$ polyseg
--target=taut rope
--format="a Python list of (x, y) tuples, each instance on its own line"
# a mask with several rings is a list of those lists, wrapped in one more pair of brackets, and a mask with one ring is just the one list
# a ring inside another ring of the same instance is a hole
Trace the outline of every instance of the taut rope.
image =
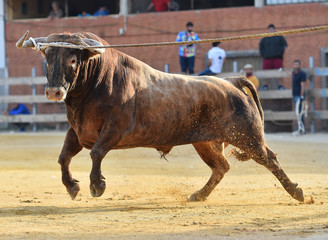
[(172, 42), (149, 43), (133, 44), (122, 44), (114, 45), (92, 46), (86, 46), (88, 47), (83, 46), (63, 45), (48, 43), (38, 43), (39, 47), (36, 48), (49, 47), (55, 47), (74, 48), (78, 49), (91, 48), (116, 48), (139, 47), (149, 47), (170, 46), (181, 45), (198, 44), (202, 43), (221, 42), (232, 41), (237, 40), (254, 39), (259, 38), (276, 36), (293, 34), (309, 32), (328, 30), (328, 25), (322, 25), (324, 26), (319, 26), (304, 28), (289, 30), (270, 33), (265, 33), (249, 35), (238, 36), (221, 38), (208, 39), (192, 41)]

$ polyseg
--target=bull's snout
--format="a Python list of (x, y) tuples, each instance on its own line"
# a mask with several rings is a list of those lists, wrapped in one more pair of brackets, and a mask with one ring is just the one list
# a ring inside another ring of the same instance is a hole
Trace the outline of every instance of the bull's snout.
[(45, 94), (48, 100), (57, 101), (63, 101), (65, 99), (66, 95), (64, 90), (60, 88), (46, 88), (45, 90)]

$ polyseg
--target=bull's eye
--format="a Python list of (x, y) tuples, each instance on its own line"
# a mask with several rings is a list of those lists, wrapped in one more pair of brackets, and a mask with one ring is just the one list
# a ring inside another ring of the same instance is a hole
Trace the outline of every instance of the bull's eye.
[(77, 59), (75, 57), (71, 58), (68, 62), (68, 66), (70, 66), (74, 68), (74, 70), (77, 66)]

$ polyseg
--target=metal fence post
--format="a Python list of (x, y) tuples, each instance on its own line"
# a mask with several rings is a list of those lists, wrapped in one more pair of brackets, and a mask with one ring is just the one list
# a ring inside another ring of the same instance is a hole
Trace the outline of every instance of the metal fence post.
[(164, 70), (165, 68), (165, 73), (169, 73), (170, 71), (170, 65), (169, 64), (165, 64)]
[(238, 72), (238, 62), (237, 61), (233, 61), (233, 72)]
[[(32, 114), (35, 115), (37, 114), (37, 107), (36, 103), (33, 103), (32, 106)], [(32, 84), (32, 95), (35, 96), (36, 96), (36, 85), (34, 84)], [(33, 78), (36, 77), (36, 69), (34, 66), (32, 69), (32, 76)], [(35, 122), (34, 121), (32, 125), (33, 127), (33, 132), (36, 132), (37, 131), (37, 127)]]
[[(314, 68), (314, 60), (313, 56), (310, 56), (309, 59), (309, 68), (313, 70)], [(310, 100), (310, 106), (311, 112), (314, 112), (315, 108), (315, 99), (313, 98), (311, 99)], [(314, 117), (311, 121), (311, 127), (310, 125), (311, 133), (315, 133), (315, 122)], [(313, 89), (315, 88), (314, 80), (314, 76), (312, 75), (311, 74), (310, 84), (310, 88)]]

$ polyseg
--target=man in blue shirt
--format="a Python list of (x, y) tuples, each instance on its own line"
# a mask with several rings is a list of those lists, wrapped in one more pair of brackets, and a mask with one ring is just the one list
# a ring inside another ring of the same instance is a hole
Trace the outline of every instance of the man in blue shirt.
[[(292, 93), (295, 109), (295, 111), (297, 115), (301, 113), (302, 107), (302, 103), (304, 99), (304, 90), (306, 87), (306, 74), (301, 68), (301, 64), (300, 60), (294, 60), (293, 64), (292, 81)], [(305, 133), (304, 116), (302, 116), (302, 121), (303, 127), (301, 127), (301, 130), (299, 125), (298, 132), (302, 134), (304, 134)], [(297, 110), (296, 107), (297, 103), (299, 100), (299, 107)]]
[[(189, 70), (189, 74), (194, 74), (194, 70), (195, 56), (197, 51), (196, 46), (195, 44), (190, 44), (186, 45), (181, 45), (179, 48), (179, 52), (181, 71), (186, 74), (188, 69)], [(186, 25), (186, 31), (181, 31), (177, 36), (176, 41), (178, 42), (191, 41), (200, 40), (198, 36), (193, 30), (193, 26), (194, 26), (192, 22), (188, 22)]]
[(109, 15), (109, 11), (106, 6), (103, 6), (99, 8), (94, 14), (94, 16), (105, 16)]
[[(30, 114), (30, 112), (26, 106), (27, 105), (25, 105), (21, 103), (18, 103), (20, 104), (16, 104), (18, 105), (12, 109), (9, 113), (9, 115), (28, 114)], [(16, 125), (21, 129), (18, 131), (23, 132), (25, 131), (25, 127), (29, 124), (27, 123), (15, 123), (15, 125)]]
[(24, 104), (20, 103), (18, 104), (17, 105), (17, 106), (12, 109), (9, 113), (9, 115), (25, 114), (30, 114), (30, 112), (26, 106)]

